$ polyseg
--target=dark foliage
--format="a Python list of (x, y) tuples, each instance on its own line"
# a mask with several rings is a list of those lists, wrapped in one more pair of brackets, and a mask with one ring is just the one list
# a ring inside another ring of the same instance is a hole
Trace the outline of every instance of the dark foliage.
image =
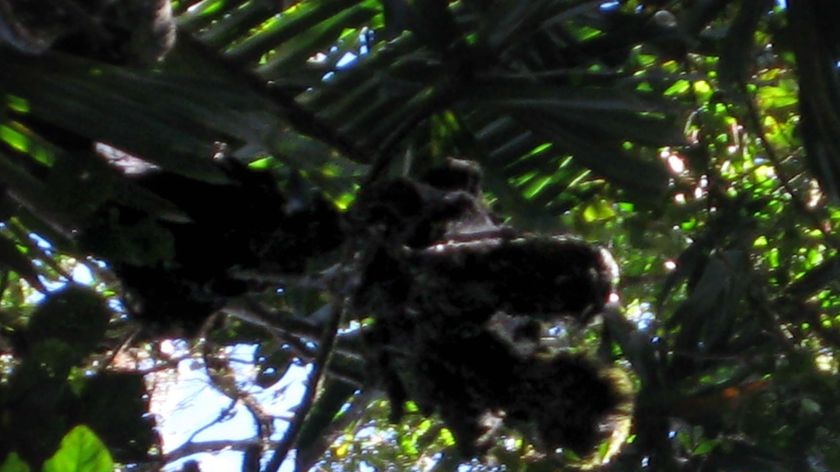
[(92, 290), (74, 285), (53, 293), (39, 305), (20, 337), (18, 352), (24, 360), (7, 382), (0, 386), (0, 400), (6, 409), (0, 427), (0, 455), (15, 451), (30, 464), (36, 467), (53, 454), (65, 433), (76, 424), (86, 424), (104, 438), (114, 457), (123, 461), (143, 460), (149, 448), (160, 442), (153, 428), (155, 419), (148, 415), (148, 397), (143, 376), (136, 373), (102, 372), (70, 382), (71, 369), (98, 348), (103, 339), (110, 313), (103, 300)]
[[(138, 186), (171, 203), (183, 213), (180, 218), (158, 218), (138, 210), (119, 205), (106, 205), (97, 214), (80, 238), (82, 248), (108, 260), (125, 285), (128, 309), (132, 315), (160, 332), (175, 327), (192, 334), (212, 312), (222, 307), (226, 299), (260, 287), (234, 275), (235, 271), (261, 270), (269, 273), (298, 274), (305, 269), (308, 258), (335, 248), (343, 241), (338, 212), (332, 205), (319, 197), (292, 208), (269, 173), (251, 170), (232, 159), (222, 159), (218, 166), (229, 181), (217, 184), (200, 181), (170, 173), (154, 171), (139, 177), (135, 182)], [(124, 243), (129, 246), (141, 246), (139, 256), (118, 246), (122, 238), (135, 240)], [(135, 241), (144, 231), (149, 237), (147, 241)]]

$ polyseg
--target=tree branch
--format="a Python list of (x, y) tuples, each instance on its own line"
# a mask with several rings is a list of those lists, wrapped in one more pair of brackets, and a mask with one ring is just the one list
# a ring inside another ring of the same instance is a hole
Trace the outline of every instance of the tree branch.
[(295, 413), (294, 417), (288, 426), (283, 438), (277, 446), (269, 462), (263, 472), (276, 472), (294, 445), (309, 411), (312, 407), (316, 398), (318, 390), (318, 385), (325, 371), (333, 350), (333, 346), (345, 307), (343, 301), (336, 301), (328, 323), (325, 327), (314, 364), (307, 383), (308, 388)]
[(234, 371), (230, 366), (228, 360), (210, 351), (210, 343), (206, 341), (202, 353), (206, 372), (211, 383), (216, 390), (232, 400), (231, 409), (240, 401), (254, 419), (257, 429), (257, 438), (267, 441), (273, 432), (273, 416), (267, 413), (257, 400), (250, 394), (237, 386)]
[[(323, 326), (308, 319), (286, 312), (271, 311), (252, 299), (244, 296), (229, 302), (223, 311), (232, 316), (265, 329), (281, 343), (287, 344), (304, 361), (313, 362), (317, 356), (317, 351), (307, 340), (317, 341), (323, 332)], [(333, 347), (334, 355), (326, 374), (346, 381), (359, 387), (365, 384), (365, 376), (361, 366), (363, 362), (362, 329), (337, 336)]]
[(191, 455), (224, 450), (245, 451), (249, 448), (255, 445), (259, 445), (259, 441), (252, 439), (239, 441), (229, 440), (205, 441), (196, 443), (192, 442), (188, 442), (169, 452), (160, 456), (156, 459), (163, 463), (170, 463)]

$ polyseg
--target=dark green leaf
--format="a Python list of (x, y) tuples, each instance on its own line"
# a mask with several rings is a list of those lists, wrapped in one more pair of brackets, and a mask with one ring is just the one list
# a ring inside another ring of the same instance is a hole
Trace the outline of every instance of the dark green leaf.
[(673, 105), (647, 101), (627, 92), (604, 88), (562, 87), (541, 85), (533, 86), (522, 83), (511, 83), (472, 88), (471, 93), (478, 103), (516, 114), (531, 113), (538, 119), (556, 122), (556, 126), (563, 126), (571, 132), (595, 134), (621, 142), (625, 140), (659, 146), (682, 144), (685, 140), (681, 129), (672, 116)]
[(314, 26), (309, 30), (296, 36), (275, 51), (274, 57), (264, 65), (260, 65), (257, 71), (262, 77), (271, 78), (280, 75), (283, 71), (299, 67), (312, 56), (312, 51), (326, 49), (338, 39), (345, 29), (352, 25), (360, 25), (371, 19), (377, 11), (372, 0), (368, 0), (360, 5), (346, 9), (332, 18)]
[[(264, 30), (228, 51), (227, 55), (237, 62), (248, 62), (255, 61), (262, 55), (278, 45), (298, 36), (303, 35), (314, 28), (360, 3), (358, 0), (330, 0), (319, 2), (302, 2), (297, 8), (287, 12), (278, 19), (274, 19)], [(309, 54), (314, 52), (310, 49)]]
[(449, 49), (458, 38), (458, 29), (449, 8), (449, 2), (445, 0), (414, 0), (412, 8), (407, 9), (408, 17), (408, 25), (413, 33), (426, 45), (446, 55)]
[(30, 472), (30, 468), (27, 463), (22, 460), (16, 453), (11, 453), (6, 456), (4, 462), (0, 466), (0, 472)]
[(138, 373), (105, 372), (85, 380), (80, 397), (81, 405), (80, 421), (90, 427), (108, 447), (115, 459), (121, 462), (143, 461), (147, 456), (148, 450), (158, 443), (158, 437), (154, 429), (154, 419), (149, 414), (149, 397), (143, 375)]
[(554, 122), (538, 115), (530, 114), (523, 111), (514, 116), (526, 126), (540, 133), (561, 149), (573, 155), (576, 162), (594, 172), (617, 186), (630, 192), (637, 198), (653, 202), (660, 200), (666, 194), (669, 177), (661, 162), (649, 162), (627, 154), (618, 145), (609, 146), (597, 141), (580, 136), (571, 131), (567, 124)]
[(68, 413), (75, 411), (77, 404), (76, 399), (66, 379), (72, 365), (67, 359), (73, 359), (74, 351), (65, 344), (56, 340), (39, 343), (28, 350), (22, 364), (17, 367), (9, 380), (8, 388), (2, 398), (4, 421), (0, 426), (0, 433), (7, 444), (30, 464), (37, 468), (48, 457), (54, 453), (62, 437), (70, 427)]
[(102, 339), (111, 314), (103, 299), (91, 289), (69, 284), (67, 287), (50, 294), (41, 303), (33, 314), (27, 327), (27, 337), (32, 345), (52, 339), (59, 340), (73, 347), (73, 355), (77, 362), (95, 350)]
[(106, 164), (105, 160), (91, 153), (79, 153), (75, 155), (62, 155), (55, 162), (45, 183), (49, 190), (49, 194), (56, 210), (69, 216), (73, 221), (82, 221), (102, 206), (110, 197), (115, 188), (119, 185), (117, 172)]

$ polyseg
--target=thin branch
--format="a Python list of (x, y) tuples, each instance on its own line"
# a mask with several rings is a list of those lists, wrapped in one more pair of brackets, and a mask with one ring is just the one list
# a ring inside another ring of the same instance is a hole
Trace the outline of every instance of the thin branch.
[[(333, 356), (325, 374), (329, 376), (349, 383), (359, 388), (363, 387), (365, 383), (364, 373), (359, 371), (356, 365), (361, 362), (358, 358), (347, 356), (337, 350), (337, 344), (333, 345)], [(289, 345), (296, 354), (302, 359), (311, 362), (316, 362), (317, 354), (314, 349), (307, 346), (305, 342), (300, 339), (290, 335), (283, 335), (280, 340)]]
[(315, 361), (307, 382), (308, 387), (306, 392), (295, 412), (295, 416), (289, 424), (283, 438), (277, 446), (269, 462), (263, 472), (277, 472), (286, 457), (296, 442), (308, 413), (315, 401), (318, 390), (318, 385), (325, 371), (333, 350), (333, 346), (345, 307), (343, 301), (336, 301), (331, 316), (323, 334)]
[(227, 359), (216, 355), (210, 350), (211, 344), (205, 340), (202, 352), (206, 372), (212, 386), (218, 391), (232, 400), (231, 409), (240, 401), (255, 420), (257, 437), (263, 441), (268, 441), (273, 431), (273, 416), (267, 413), (259, 402), (249, 393), (239, 388), (236, 383), (235, 374)]
[(171, 369), (176, 369), (178, 364), (182, 361), (192, 359), (194, 354), (190, 353), (182, 356), (168, 358), (165, 360), (145, 369), (132, 369), (131, 371), (141, 375), (146, 375)]
[(108, 370), (115, 360), (120, 354), (126, 350), (140, 332), (142, 330), (138, 328), (133, 330), (128, 334), (116, 349), (114, 349), (112, 353), (107, 356), (101, 367), (100, 372), (104, 372), (107, 368)]
[(199, 428), (194, 431), (189, 437), (186, 441), (186, 443), (192, 443), (196, 436), (197, 436), (208, 429), (214, 426), (226, 418), (230, 416), (234, 409), (236, 405), (237, 401), (234, 398), (226, 408), (223, 408), (215, 418)]
[(159, 456), (158, 460), (163, 463), (170, 463), (195, 454), (227, 450), (240, 451), (245, 451), (249, 448), (260, 444), (257, 440), (250, 439), (241, 441), (229, 440), (205, 441), (195, 443), (191, 442), (187, 442), (166, 454)]
[[(241, 320), (263, 328), (277, 336), (284, 342), (296, 349), (301, 357), (310, 360), (314, 358), (315, 350), (307, 346), (301, 338), (315, 340), (319, 339), (323, 331), (323, 324), (311, 321), (316, 315), (308, 317), (299, 316), (287, 311), (274, 311), (267, 308), (257, 301), (250, 297), (241, 297), (229, 301), (222, 311)], [(361, 339), (364, 331), (360, 328), (337, 336), (335, 349), (341, 354), (356, 358), (362, 358), (362, 348)]]

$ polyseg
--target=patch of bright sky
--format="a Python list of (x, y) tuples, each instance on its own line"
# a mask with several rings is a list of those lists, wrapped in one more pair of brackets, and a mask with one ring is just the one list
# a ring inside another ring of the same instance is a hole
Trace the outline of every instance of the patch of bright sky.
[(340, 68), (348, 66), (350, 64), (357, 59), (358, 56), (356, 54), (347, 52), (338, 62), (337, 61), (336, 67)]
[(84, 285), (91, 285), (94, 281), (93, 274), (87, 266), (83, 264), (76, 264), (71, 273), (73, 280), (77, 283)]
[[(162, 386), (156, 386), (151, 409), (157, 419), (165, 453), (177, 448), (190, 438), (196, 431), (217, 420), (222, 412), (230, 406), (231, 400), (217, 391), (212, 387), (201, 363), (192, 358), (179, 362), (174, 378), (165, 378), (166, 372), (161, 375)], [(305, 392), (303, 381), (309, 369), (293, 365), (285, 377), (268, 389), (252, 388), (248, 390), (268, 413), (283, 418), (289, 418)], [(193, 438), (193, 442), (222, 440), (233, 441), (251, 439), (255, 433), (253, 418), (241, 404), (237, 404), (225, 418), (202, 431)], [(220, 451), (222, 452), (196, 454), (170, 464), (163, 470), (171, 472), (178, 471), (186, 460), (199, 461), (202, 472), (220, 472), (241, 469), (242, 453), (238, 451)], [(239, 345), (230, 352), (231, 365), (235, 371), (238, 385), (252, 384), (256, 373), (253, 366), (253, 356), (256, 346), (250, 345)], [(287, 425), (285, 420), (275, 421), (275, 441), (284, 433)], [(172, 356), (186, 355), (186, 343), (175, 344)], [(289, 456), (280, 470), (286, 472), (293, 470), (293, 456)]]

